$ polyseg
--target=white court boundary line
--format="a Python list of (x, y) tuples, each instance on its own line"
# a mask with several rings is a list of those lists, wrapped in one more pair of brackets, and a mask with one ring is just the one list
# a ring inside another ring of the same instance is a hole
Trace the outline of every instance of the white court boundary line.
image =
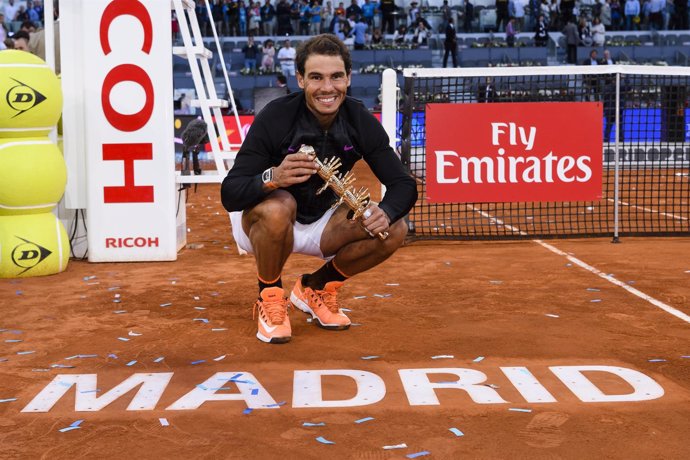
[[(652, 213), (656, 213), (664, 216), (674, 218), (674, 219), (687, 221), (688, 219), (687, 217), (675, 215), (649, 208), (632, 204), (618, 199), (619, 204), (630, 207), (636, 209), (642, 210), (646, 212)], [(615, 204), (615, 200), (611, 198), (606, 199)]]
[[(556, 254), (564, 257), (571, 262), (584, 269), (627, 291), (632, 294), (648, 302), (666, 312), (690, 324), (690, 316), (675, 308), (662, 302), (623, 282), (607, 274), (579, 259), (570, 255), (551, 245), (540, 240), (532, 239), (533, 242)], [(529, 235), (518, 228), (505, 223), (499, 219), (469, 204), (465, 205), (472, 210), (487, 218), (492, 219), (497, 223), (512, 231), (524, 236)]]

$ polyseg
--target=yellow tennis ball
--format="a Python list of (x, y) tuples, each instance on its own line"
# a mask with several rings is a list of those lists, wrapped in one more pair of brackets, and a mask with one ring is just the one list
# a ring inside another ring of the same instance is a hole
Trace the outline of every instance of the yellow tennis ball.
[(6, 138), (46, 136), (57, 123), (62, 111), (62, 94), (59, 80), (51, 68), (40, 58), (30, 53), (16, 50), (0, 51), (0, 138)]
[(46, 213), (20, 216), (0, 216), (0, 278), (13, 278), (49, 275), (64, 271), (68, 265), (70, 250), (69, 239), (63, 225), (51, 212)]
[(36, 214), (51, 211), (57, 204), (64, 193), (67, 178), (66, 167), (63, 157), (57, 146), (47, 138), (32, 138), (18, 139), (0, 139), (0, 215)]

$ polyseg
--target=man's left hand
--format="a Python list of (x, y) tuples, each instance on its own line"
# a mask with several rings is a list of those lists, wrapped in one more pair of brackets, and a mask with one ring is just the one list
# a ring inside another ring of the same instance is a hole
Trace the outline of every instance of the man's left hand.
[(380, 233), (388, 231), (390, 224), (390, 220), (387, 214), (374, 203), (370, 203), (361, 218), (361, 223), (364, 229), (368, 232), (370, 236), (374, 237)]

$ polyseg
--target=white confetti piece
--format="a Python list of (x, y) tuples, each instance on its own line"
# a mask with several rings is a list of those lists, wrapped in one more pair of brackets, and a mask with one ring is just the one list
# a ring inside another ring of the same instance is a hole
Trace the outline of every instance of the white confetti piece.
[(386, 283), (386, 286), (398, 286), (401, 284), (397, 283)]
[(402, 449), (409, 447), (404, 443), (400, 443), (402, 444), (391, 445), (387, 445), (383, 446), (384, 451), (385, 450)]
[(596, 288), (587, 288), (586, 290), (590, 292), (600, 292), (600, 289)]
[(661, 358), (657, 359), (649, 359), (648, 362), (653, 362), (651, 363), (660, 362), (665, 362), (668, 360), (664, 359), (660, 359)]
[(128, 334), (130, 336), (141, 336), (142, 334), (143, 333), (138, 333), (133, 331), (129, 331)]
[(357, 299), (363, 299), (367, 297), (368, 296), (362, 295), (358, 296), (355, 296), (352, 298)]
[(323, 444), (335, 444), (335, 442), (327, 440), (322, 436), (320, 436), (316, 438), (317, 441)]
[(199, 321), (205, 323), (203, 324), (208, 324), (209, 322), (209, 320), (205, 318), (194, 318), (193, 321)]
[(549, 313), (545, 314), (545, 316), (553, 318), (559, 318), (559, 315), (555, 314), (552, 314)]
[(484, 356), (480, 356), (476, 358), (473, 361), (473, 362), (478, 363), (484, 360), (485, 358)]
[(200, 299), (200, 297), (199, 296), (195, 296), (192, 298), (196, 301), (199, 301)]
[(353, 423), (359, 424), (373, 420), (374, 420), (374, 417), (366, 417), (361, 419), (355, 420), (355, 422)]
[(112, 312), (115, 314), (122, 314), (127, 312), (127, 310), (117, 310)]
[(0, 399), (0, 403), (6, 403), (10, 402), (17, 401), (18, 398), (7, 398), (5, 399)]
[(36, 352), (32, 350), (29, 351), (20, 351), (15, 354), (20, 355), (24, 355), (33, 354)]
[(172, 305), (172, 303), (164, 303), (159, 305), (161, 306), (159, 307), (168, 307)]
[(602, 299), (591, 299), (590, 302), (593, 303), (598, 303), (602, 301)]
[(449, 432), (450, 431), (454, 434), (459, 437), (464, 436), (464, 433), (458, 429), (453, 427), (454, 428), (449, 428)]
[(130, 341), (130, 339), (125, 337), (118, 337), (118, 340), (126, 342)]
[(529, 413), (533, 411), (531, 409), (515, 408), (510, 408), (508, 409), (509, 411), (520, 412)]
[(211, 331), (214, 332), (225, 331), (229, 329), (225, 328), (212, 328)]
[(227, 355), (223, 355), (216, 358), (213, 358), (214, 361), (219, 361), (223, 360), (226, 356)]
[(371, 360), (379, 358), (379, 356), (377, 355), (372, 355), (368, 356), (363, 356), (359, 359), (366, 360)]
[(206, 307), (194, 307), (195, 310), (199, 310), (201, 311), (206, 310)]
[(170, 425), (167, 419), (165, 418), (159, 418), (159, 424), (160, 422), (161, 426), (166, 427)]
[(159, 357), (153, 360), (154, 363), (159, 363), (164, 360), (164, 357), (162, 356), (160, 357)]
[(302, 426), (309, 427), (316, 427), (325, 426), (326, 424), (327, 423), (321, 422), (316, 423), (312, 422), (303, 422)]
[(132, 366), (138, 362), (135, 360), (133, 360), (131, 361), (126, 364), (128, 366)]
[(432, 356), (431, 359), (453, 359), (454, 357), (454, 355), (434, 355), (436, 356)]

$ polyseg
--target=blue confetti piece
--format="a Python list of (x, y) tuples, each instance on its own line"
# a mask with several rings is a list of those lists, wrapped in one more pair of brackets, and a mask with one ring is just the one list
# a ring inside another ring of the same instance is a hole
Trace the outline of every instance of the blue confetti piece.
[(58, 384), (65, 387), (70, 388), (73, 384), (74, 383), (62, 381), (59, 381)]
[(207, 388), (205, 385), (201, 384), (197, 384), (196, 387), (201, 389), (205, 391), (208, 390), (208, 386)]
[(335, 444), (335, 442), (326, 439), (322, 436), (320, 436), (314, 439), (320, 443), (325, 444)]
[(234, 380), (237, 379), (243, 375), (242, 373), (240, 373), (233, 375), (230, 379), (230, 380)]
[(262, 406), (268, 408), (278, 407), (282, 406), (286, 404), (286, 401), (282, 401), (280, 402), (266, 405)]
[(527, 413), (531, 413), (532, 411), (531, 409), (515, 408), (509, 408), (508, 410), (510, 411)]
[(109, 355), (108, 353), (108, 358), (118, 359), (118, 356), (116, 354), (112, 353), (110, 353)]
[(484, 356), (480, 356), (476, 358), (473, 361), (473, 362), (478, 363), (484, 360), (485, 358)]
[(251, 390), (251, 395), (258, 395), (259, 393), (259, 389), (257, 388), (255, 388)]
[(16, 296), (17, 294), (18, 296), (23, 294), (23, 291), (19, 290), (16, 290), (15, 292)]
[(368, 356), (364, 356), (359, 359), (366, 360), (370, 360), (379, 358), (381, 356), (375, 355), (372, 355)]
[(307, 427), (316, 427), (325, 426), (327, 425), (323, 422), (317, 422), (319, 423), (311, 422), (303, 422), (302, 426)]
[(230, 387), (216, 387), (212, 388), (208, 388), (208, 390), (213, 391), (230, 390)]
[(126, 364), (128, 366), (132, 366), (138, 362), (135, 360), (133, 360), (131, 361)]
[(366, 418), (359, 419), (354, 422), (354, 423), (359, 424), (372, 420), (374, 420), (374, 417), (364, 417)]
[(79, 427), (82, 423), (85, 420), (81, 419), (74, 422), (69, 426), (72, 427)]
[(459, 436), (464, 436), (464, 433), (458, 429), (453, 427), (454, 428), (449, 428), (449, 431), (456, 435), (456, 436), (461, 437)]
[(97, 393), (101, 392), (101, 389), (95, 389), (93, 390), (84, 390), (79, 392), (83, 394), (93, 393)]
[(189, 364), (194, 365), (200, 364), (206, 362), (206, 360), (195, 360), (197, 361), (193, 361)]
[(164, 360), (164, 357), (162, 356), (160, 357), (159, 357), (153, 360), (154, 363), (159, 363)]
[(658, 362), (665, 362), (668, 360), (664, 359), (650, 359), (647, 361), (653, 363)]
[(82, 428), (78, 426), (74, 427), (70, 426), (71, 427), (66, 427), (58, 430), (58, 431), (63, 433), (75, 430)]
[(247, 415), (251, 413), (253, 410), (253, 408), (246, 408), (243, 412), (243, 414)]
[(428, 451), (420, 451), (422, 452), (413, 453), (406, 455), (406, 457), (411, 459), (424, 456), (430, 455), (430, 452)]
[(208, 324), (209, 322), (209, 320), (205, 318), (194, 318), (193, 321), (200, 321), (204, 323), (204, 324)]

